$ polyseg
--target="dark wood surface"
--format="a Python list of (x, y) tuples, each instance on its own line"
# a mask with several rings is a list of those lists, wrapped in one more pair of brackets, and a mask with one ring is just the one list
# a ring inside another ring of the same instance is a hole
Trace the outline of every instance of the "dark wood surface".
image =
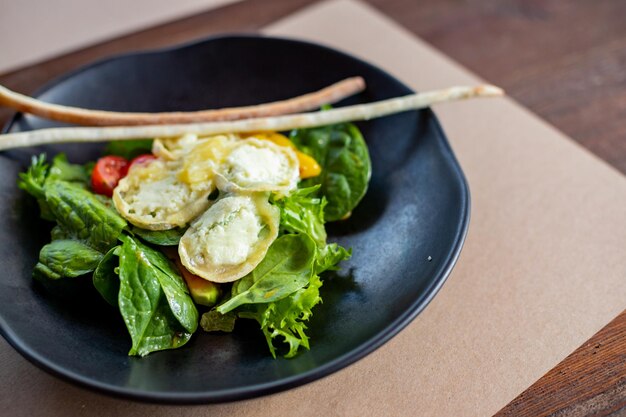
[[(366, 0), (371, 5), (489, 81), (505, 88), (510, 95), (617, 169), (626, 174), (626, 2), (622, 0), (480, 0)], [(497, 416), (626, 416), (626, 309), (618, 317), (499, 412)], [(21, 92), (31, 93), (46, 82), (62, 73), (102, 57), (122, 52), (171, 45), (223, 32), (252, 32), (315, 1), (311, 0), (248, 0), (102, 43), (0, 76), (0, 83)], [(0, 110), (0, 125), (10, 117), (10, 111)]]
[(498, 417), (574, 416), (626, 416), (626, 342), (626, 313), (622, 313), (608, 325), (510, 403), (497, 414)]
[(504, 88), (508, 94), (622, 172), (626, 173), (626, 64), (626, 0), (419, 0), (368, 0), (376, 7), (413, 32), (487, 80)]

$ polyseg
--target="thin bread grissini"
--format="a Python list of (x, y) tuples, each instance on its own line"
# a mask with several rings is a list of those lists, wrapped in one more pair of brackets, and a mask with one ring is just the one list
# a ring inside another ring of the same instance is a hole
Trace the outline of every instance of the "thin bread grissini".
[(365, 82), (362, 77), (350, 77), (317, 91), (300, 96), (280, 101), (249, 106), (185, 112), (140, 113), (93, 110), (67, 106), (44, 102), (12, 91), (0, 84), (0, 105), (10, 107), (22, 112), (31, 114), (48, 119), (72, 124), (98, 126), (128, 126), (193, 123), (217, 121), (227, 121), (274, 116), (302, 112), (316, 109), (325, 104), (334, 103), (364, 90)]
[(406, 111), (425, 108), (438, 103), (482, 97), (495, 97), (504, 95), (503, 89), (492, 85), (481, 85), (477, 86), (457, 86), (444, 89), (407, 95), (371, 103), (349, 106), (321, 111), (271, 117), (254, 118), (234, 121), (163, 125), (111, 127), (75, 127), (53, 128), (0, 135), (0, 150), (23, 147), (56, 143), (81, 142), (99, 142), (115, 140), (129, 140), (150, 137), (176, 137), (185, 134), (210, 135), (224, 133), (241, 133), (263, 131), (284, 131), (294, 129), (315, 127), (353, 121), (368, 120)]

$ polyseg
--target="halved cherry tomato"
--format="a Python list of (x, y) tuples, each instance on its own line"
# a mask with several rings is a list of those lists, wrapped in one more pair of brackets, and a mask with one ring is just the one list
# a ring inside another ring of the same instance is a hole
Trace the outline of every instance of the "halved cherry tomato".
[(91, 183), (93, 191), (99, 194), (102, 194), (111, 197), (114, 189), (122, 178), (126, 176), (129, 168), (129, 163), (125, 158), (118, 156), (106, 156), (99, 159), (98, 160), (92, 172)]
[(134, 158), (130, 163), (129, 170), (131, 166), (137, 165), (144, 165), (149, 163), (157, 158), (155, 155), (151, 154), (143, 154)]

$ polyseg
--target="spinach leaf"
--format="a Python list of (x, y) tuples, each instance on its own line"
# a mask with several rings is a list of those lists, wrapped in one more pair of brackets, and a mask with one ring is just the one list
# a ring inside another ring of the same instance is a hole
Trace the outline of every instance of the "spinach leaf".
[(142, 154), (151, 153), (152, 145), (153, 141), (150, 139), (141, 139), (139, 140), (113, 141), (108, 143), (105, 149), (105, 155), (115, 155), (123, 157), (130, 160)]
[(162, 253), (147, 246), (130, 236), (121, 235), (120, 239), (123, 243), (119, 251), (120, 264), (119, 268), (120, 288), (118, 299), (120, 310), (132, 340), (132, 346), (128, 354), (144, 356), (153, 351), (176, 348), (185, 344), (197, 328), (198, 320), (198, 312), (181, 277), (167, 258)]
[(107, 207), (90, 192), (75, 184), (63, 181), (49, 181), (44, 188), (46, 202), (52, 214), (62, 229), (77, 240), (83, 241), (93, 248), (103, 253), (117, 244), (118, 237), (126, 226), (126, 221), (117, 214), (114, 210)]
[(204, 331), (209, 332), (217, 331), (226, 332), (233, 332), (237, 316), (234, 312), (230, 312), (225, 314), (222, 314), (213, 309), (202, 315), (200, 325)]
[(235, 309), (240, 306), (245, 304), (266, 303), (279, 300), (307, 285), (312, 274), (316, 251), (315, 244), (307, 234), (289, 234), (278, 238), (270, 247), (265, 257), (253, 271), (238, 281), (233, 285), (231, 298), (216, 308), (218, 312), (224, 314)]
[(39, 263), (34, 267), (37, 273), (50, 279), (59, 279), (65, 277), (75, 277), (83, 275), (93, 271), (103, 257), (101, 253), (78, 241), (74, 240), (56, 240), (42, 247), (39, 256)]
[(322, 166), (322, 172), (319, 176), (305, 180), (300, 184), (304, 187), (320, 184), (320, 188), (318, 194), (326, 197), (328, 204), (325, 208), (326, 221), (334, 221), (342, 219), (349, 215), (365, 195), (371, 175), (371, 163), (367, 146), (358, 128), (352, 124), (347, 123), (308, 129), (294, 130), (291, 134), (291, 139), (298, 149), (314, 158)]
[(312, 314), (312, 308), (321, 301), (319, 290), (322, 284), (319, 276), (313, 274), (306, 288), (302, 288), (282, 299), (271, 303), (251, 305), (239, 313), (239, 317), (256, 320), (260, 325), (266, 339), (271, 354), (276, 358), (276, 351), (273, 342), (281, 336), (290, 348), (284, 357), (290, 358), (296, 355), (299, 347), (309, 348), (309, 340), (305, 333), (306, 328), (305, 321), (309, 319)]
[(178, 245), (181, 238), (187, 229), (185, 228), (176, 228), (168, 230), (155, 231), (133, 227), (131, 230), (133, 234), (137, 235), (145, 241), (156, 245), (165, 246), (174, 246)]
[(119, 257), (118, 259), (119, 246), (117, 246), (108, 251), (102, 259), (95, 270), (92, 279), (95, 288), (110, 305), (117, 307), (120, 284), (118, 275)]

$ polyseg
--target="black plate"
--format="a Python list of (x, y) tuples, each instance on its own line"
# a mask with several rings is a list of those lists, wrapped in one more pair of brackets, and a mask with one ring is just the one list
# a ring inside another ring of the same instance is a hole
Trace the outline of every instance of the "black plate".
[[(293, 359), (272, 359), (256, 323), (240, 323), (232, 335), (205, 334), (201, 330), (181, 349), (156, 353), (140, 359), (126, 356), (131, 342), (119, 314), (98, 298), (85, 280), (86, 294), (75, 296), (71, 291), (54, 296), (33, 283), (30, 275), (42, 245), (49, 240), (49, 225), (39, 219), (34, 201), (16, 188), (16, 177), (34, 153), (64, 151), (74, 163), (95, 159), (103, 147), (96, 145), (69, 145), (24, 149), (0, 154), (0, 272), (0, 330), (9, 343), (33, 363), (54, 374), (88, 387), (127, 398), (168, 403), (206, 403), (248, 398), (287, 389), (312, 381), (345, 367), (381, 346), (411, 321), (434, 296), (450, 272), (460, 252), (469, 221), (469, 193), (463, 174), (432, 111), (428, 110), (400, 114), (359, 124), (369, 145), (373, 164), (373, 175), (368, 193), (349, 221), (329, 226), (330, 239), (353, 249), (353, 258), (344, 264), (340, 275), (326, 275), (322, 293), (324, 303), (316, 308), (309, 327), (312, 348)], [(367, 83), (367, 91), (340, 104), (374, 101), (411, 92), (408, 88), (387, 73), (354, 57), (317, 45), (291, 40), (245, 36), (224, 36), (169, 50), (127, 55), (106, 60), (67, 75), (44, 88), (38, 96), (47, 101), (92, 108), (133, 111), (189, 110), (251, 104), (286, 98), (315, 90), (349, 76), (362, 75)], [(53, 125), (37, 118), (17, 116), (6, 129), (19, 132)]]

